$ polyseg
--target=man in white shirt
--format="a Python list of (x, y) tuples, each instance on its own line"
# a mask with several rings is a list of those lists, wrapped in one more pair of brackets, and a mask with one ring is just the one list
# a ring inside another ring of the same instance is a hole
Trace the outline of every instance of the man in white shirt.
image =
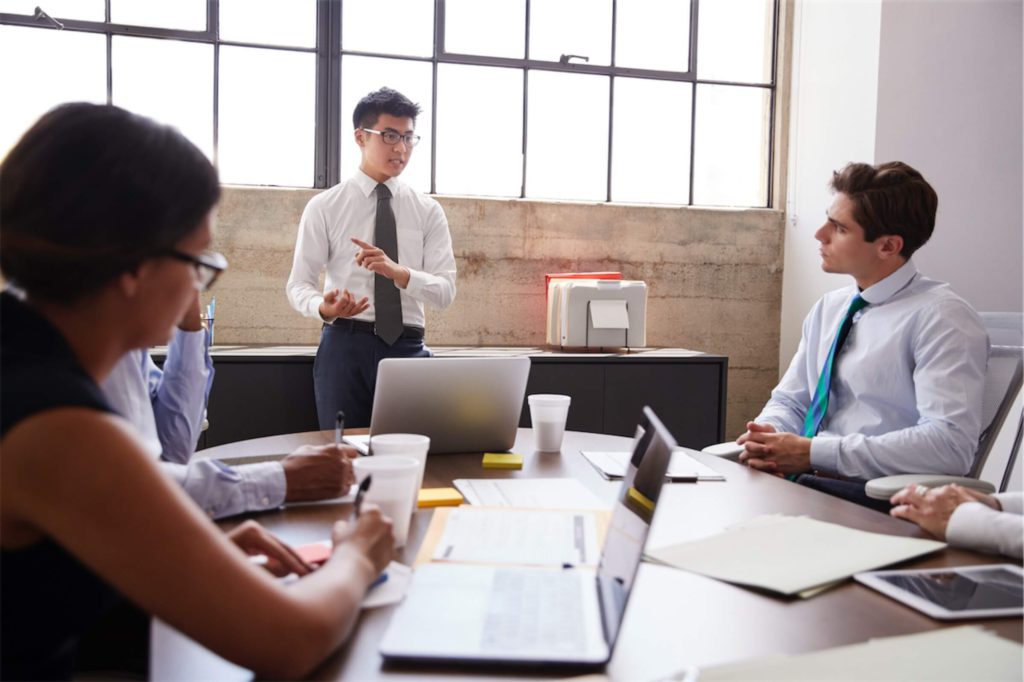
[(198, 295), (196, 303), (179, 325), (170, 341), (163, 369), (156, 367), (146, 350), (129, 351), (115, 366), (101, 386), (112, 408), (132, 424), (161, 466), (212, 519), (277, 507), (286, 502), (310, 501), (343, 496), (355, 479), (349, 459), (358, 455), (354, 449), (331, 446), (304, 446), (277, 462), (262, 462), (231, 467), (215, 459), (192, 457), (199, 436), (214, 371), (209, 352), (210, 334), (200, 325)]
[[(398, 180), (420, 138), (413, 130), (420, 107), (392, 89), (384, 88), (366, 95), (353, 111), (354, 138), (362, 153), (357, 174), (313, 198), (305, 208), (299, 227), (292, 269), (287, 286), (288, 301), (301, 314), (324, 322), (314, 368), (315, 395), (320, 428), (333, 428), (337, 411), (344, 411), (348, 426), (369, 427), (378, 361), (390, 357), (427, 357), (432, 355), (424, 343), (424, 303), (441, 310), (452, 304), (455, 294), (456, 267), (447, 220), (439, 204)], [(321, 270), (327, 270), (323, 290), (317, 285)]]
[(876, 508), (889, 508), (865, 496), (864, 482), (874, 477), (906, 473), (965, 474), (971, 465), (981, 429), (981, 409), (988, 350), (988, 337), (976, 312), (947, 285), (921, 276), (910, 258), (933, 232), (938, 197), (919, 172), (899, 161), (876, 165), (853, 163), (832, 175), (833, 201), (817, 237), (824, 271), (852, 275), (855, 285), (828, 293), (817, 302), (805, 320), (800, 345), (788, 369), (763, 410), (737, 442), (746, 445), (740, 459), (755, 469), (788, 475), (802, 484)]

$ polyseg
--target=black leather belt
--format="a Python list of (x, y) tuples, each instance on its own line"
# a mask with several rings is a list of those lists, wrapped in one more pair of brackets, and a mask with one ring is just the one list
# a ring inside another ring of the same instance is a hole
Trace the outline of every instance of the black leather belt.
[[(346, 318), (338, 318), (331, 325), (343, 328), (355, 332), (359, 332), (375, 334), (375, 323), (369, 321)], [(403, 326), (403, 332), (400, 338), (424, 339), (424, 329), (419, 327), (411, 326)]]

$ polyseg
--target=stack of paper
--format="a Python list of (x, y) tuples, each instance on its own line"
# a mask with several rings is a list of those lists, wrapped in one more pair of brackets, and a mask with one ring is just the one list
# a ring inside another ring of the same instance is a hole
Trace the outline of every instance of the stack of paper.
[(876, 639), (863, 643), (794, 656), (775, 656), (702, 669), (699, 676), (700, 682), (737, 682), (743, 680), (825, 682), (843, 680), (869, 681), (873, 680), (904, 681), (1022, 680), (1022, 646), (991, 634), (977, 626), (963, 626), (916, 634)]
[(648, 557), (658, 562), (725, 581), (773, 591), (786, 595), (808, 597), (859, 572), (914, 558), (944, 548), (945, 542), (885, 535), (861, 531), (804, 517), (767, 515), (728, 528), (714, 536), (650, 550)]
[[(724, 481), (725, 476), (691, 456), (696, 452), (687, 448), (677, 447), (673, 452), (666, 476), (668, 480), (675, 482), (687, 482), (717, 480)], [(581, 453), (598, 471), (605, 479), (620, 479), (624, 477), (632, 452), (581, 451)]]

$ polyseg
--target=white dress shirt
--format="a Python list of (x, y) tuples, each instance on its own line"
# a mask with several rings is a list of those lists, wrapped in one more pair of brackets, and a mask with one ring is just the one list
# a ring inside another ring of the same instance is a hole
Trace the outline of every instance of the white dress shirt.
[(1002, 554), (1020, 559), (1024, 553), (1024, 495), (1020, 493), (1002, 493), (993, 495), (1000, 501), (1003, 511), (997, 511), (980, 502), (972, 502), (959, 505), (954, 511), (947, 525), (946, 538), (950, 544), (982, 552)]
[[(989, 340), (977, 313), (946, 284), (922, 277), (910, 260), (893, 274), (860, 293), (870, 305), (856, 314), (849, 336), (834, 363), (828, 408), (819, 432), (811, 441), (811, 466), (816, 470), (860, 480), (905, 473), (966, 474), (972, 463), (981, 430), (982, 401)], [(804, 321), (801, 342), (789, 368), (756, 421), (769, 423), (779, 431), (800, 434), (824, 363), (842, 319), (858, 289), (852, 286), (828, 293), (816, 303)]]
[[(356, 264), (355, 257), (359, 247), (350, 240), (354, 237), (373, 245), (377, 200), (375, 189), (378, 183), (360, 170), (355, 176), (314, 197), (305, 208), (299, 226), (292, 269), (286, 289), (290, 304), (303, 315), (320, 320), (319, 307), (325, 291), (348, 289), (357, 300), (368, 296), (371, 306), (353, 319), (374, 321), (374, 273)], [(410, 270), (410, 279), (406, 289), (400, 290), (404, 325), (423, 328), (425, 303), (442, 310), (451, 304), (455, 296), (456, 267), (447, 220), (437, 200), (415, 191), (394, 177), (384, 182), (392, 194), (391, 205), (395, 216), (398, 248), (398, 262)], [(326, 269), (323, 291), (318, 286), (319, 274)]]
[(286, 492), (286, 481), (281, 464), (275, 462), (250, 464), (233, 468), (215, 459), (191, 458), (199, 435), (213, 375), (212, 361), (209, 354), (209, 334), (204, 330), (189, 333), (176, 329), (168, 348), (163, 372), (158, 368), (145, 350), (131, 351), (122, 358), (101, 386), (112, 408), (133, 424), (154, 458), (160, 458), (160, 467), (182, 486), (188, 494), (212, 519), (275, 507), (283, 503)]

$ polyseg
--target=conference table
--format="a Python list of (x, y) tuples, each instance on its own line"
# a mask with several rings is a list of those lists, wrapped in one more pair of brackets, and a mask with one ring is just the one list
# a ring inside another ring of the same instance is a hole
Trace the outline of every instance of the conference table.
[[(774, 654), (795, 654), (885, 637), (949, 627), (851, 580), (809, 599), (783, 598), (657, 564), (642, 563), (607, 674), (613, 679), (660, 679), (691, 666), (701, 667)], [(708, 536), (726, 527), (763, 514), (802, 515), (866, 531), (913, 537), (930, 537), (917, 526), (714, 456), (699, 454), (695, 457), (725, 476), (726, 480), (668, 484), (663, 488), (647, 548)], [(522, 471), (482, 469), (481, 454), (431, 454), (427, 461), (423, 487), (448, 487), (458, 478), (575, 478), (611, 506), (620, 483), (604, 480), (579, 451), (625, 451), (631, 447), (629, 438), (567, 431), (561, 453), (535, 453), (532, 429), (519, 429), (513, 451), (525, 455)], [(363, 611), (352, 638), (313, 673), (313, 679), (390, 680), (432, 677), (492, 678), (496, 675), (528, 678), (565, 677), (565, 670), (554, 670), (385, 664), (377, 649), (395, 606)], [(326, 539), (333, 521), (348, 518), (351, 508), (349, 504), (328, 503), (299, 505), (222, 521), (226, 529), (246, 518), (254, 518), (289, 543), (300, 544)], [(314, 431), (237, 442), (197, 453), (236, 462), (284, 454), (303, 444), (332, 443), (333, 431)], [(900, 567), (930, 568), (1005, 562), (1009, 559), (946, 547), (943, 551), (904, 564)], [(434, 511), (420, 508), (413, 516), (408, 544), (398, 560), (411, 565)], [(974, 620), (1000, 636), (1018, 642), (1024, 641), (1021, 618)], [(179, 650), (173, 656), (186, 658), (191, 654)]]

